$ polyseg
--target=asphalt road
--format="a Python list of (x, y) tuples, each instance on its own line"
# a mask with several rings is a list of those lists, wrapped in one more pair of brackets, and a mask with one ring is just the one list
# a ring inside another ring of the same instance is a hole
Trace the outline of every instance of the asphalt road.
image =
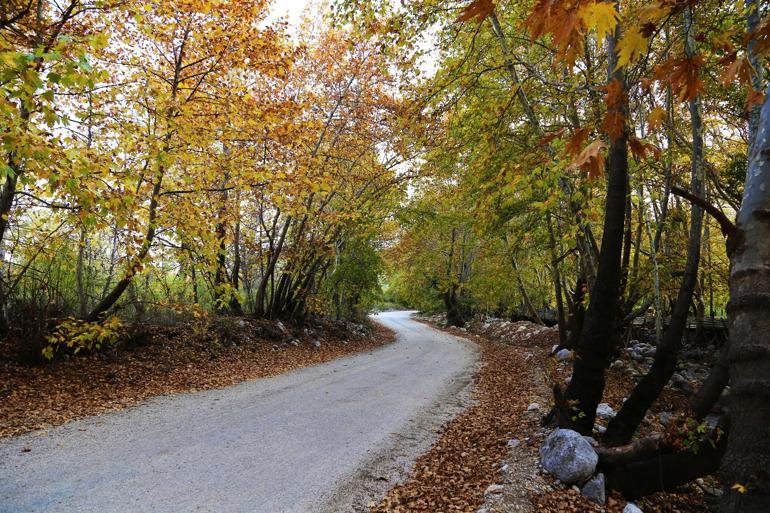
[(361, 354), (267, 379), (256, 380), (218, 390), (161, 397), (132, 408), (0, 441), (0, 512), (117, 513), (249, 512), (256, 513), (359, 511), (389, 488), (434, 441), (438, 427), (465, 405), (477, 357), (473, 346), (409, 319), (406, 312), (380, 314), (376, 320), (399, 332), (397, 342), (369, 353)]

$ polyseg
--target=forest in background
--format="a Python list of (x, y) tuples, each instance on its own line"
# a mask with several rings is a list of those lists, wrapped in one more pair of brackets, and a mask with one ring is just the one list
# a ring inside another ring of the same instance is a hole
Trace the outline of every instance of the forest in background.
[[(590, 435), (605, 386), (604, 373), (637, 318), (651, 322), (655, 360), (601, 440), (620, 455), (621, 473), (633, 462), (654, 491), (722, 468), (726, 485), (725, 511), (763, 511), (770, 496), (768, 380), (768, 203), (767, 134), (770, 112), (760, 121), (770, 36), (765, 6), (756, 2), (543, 0), (515, 2), (425, 0), (405, 3), (343, 0), (320, 7), (329, 17), (306, 20), (296, 33), (270, 18), (268, 1), (193, 0), (153, 1), (9, 0), (0, 7), (0, 111), (2, 126), (0, 225), (2, 329), (31, 354), (47, 358), (109, 346), (126, 325), (139, 321), (175, 323), (202, 315), (245, 315), (300, 323), (315, 315), (361, 318), (380, 295), (405, 306), (446, 311), (448, 324), (459, 326), (478, 314), (556, 322), (562, 344), (576, 353), (571, 381), (554, 384), (553, 422)], [(695, 435), (684, 447), (669, 439), (633, 440), (639, 424), (676, 369), (689, 324), (695, 325), (692, 341), (722, 356), (690, 405)], [(729, 382), (732, 414), (722, 415), (714, 426), (703, 423)], [(665, 478), (649, 448), (665, 449), (671, 471)], [(714, 336), (729, 314), (730, 341)]]
[(0, 196), (3, 265), (0, 295), (2, 327), (51, 358), (58, 349), (89, 349), (110, 342), (120, 325), (132, 320), (177, 322), (203, 311), (299, 321), (311, 313), (327, 312), (338, 317), (362, 317), (377, 286), (382, 260), (377, 251), (388, 226), (382, 224), (402, 196), (411, 171), (395, 172), (419, 150), (420, 135), (408, 120), (404, 99), (396, 97), (399, 81), (377, 38), (346, 27), (327, 26), (323, 19), (306, 20), (299, 36), (288, 35), (286, 23), (270, 20), (267, 2), (162, 1), (158, 2), (42, 2), (4, 1), (0, 19), (2, 50), (3, 187)]

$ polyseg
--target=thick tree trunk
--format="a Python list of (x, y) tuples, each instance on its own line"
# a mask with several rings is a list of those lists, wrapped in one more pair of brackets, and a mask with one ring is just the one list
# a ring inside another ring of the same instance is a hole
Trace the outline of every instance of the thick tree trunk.
[[(573, 428), (584, 434), (590, 434), (593, 429), (597, 405), (601, 401), (605, 384), (605, 369), (608, 363), (618, 307), (621, 278), (621, 257), (624, 234), (626, 199), (628, 184), (628, 159), (627, 136), (625, 129), (611, 143), (608, 162), (608, 178), (603, 235), (596, 279), (591, 295), (586, 321), (578, 343), (571, 381), (565, 393), (567, 401), (574, 401)], [(619, 81), (625, 91), (624, 68), (616, 69), (615, 44), (619, 37), (619, 27), (616, 34), (609, 38), (609, 82)], [(627, 100), (623, 99), (612, 109), (625, 116), (627, 112)]]
[[(622, 445), (628, 443), (650, 407), (657, 398), (674, 373), (678, 362), (678, 356), (686, 326), (690, 305), (697, 282), (697, 274), (700, 258), (703, 211), (698, 205), (693, 205), (692, 210), (686, 262), (682, 281), (668, 328), (661, 343), (657, 347), (653, 364), (649, 371), (637, 385), (616, 416), (609, 423), (602, 442), (608, 445)], [(692, 128), (691, 189), (693, 194), (703, 198), (703, 143), (700, 98), (696, 97), (689, 101)], [(688, 11), (685, 15), (686, 44), (686, 52), (691, 58), (694, 54), (693, 42), (690, 33), (692, 27), (691, 18)]]
[(684, 484), (717, 471), (725, 451), (726, 439), (721, 428), (708, 437), (700, 441), (693, 447), (675, 452), (662, 452), (631, 462), (604, 468), (608, 487), (619, 492), (628, 499), (635, 499), (661, 491), (671, 491)]
[(460, 310), (457, 299), (457, 286), (453, 284), (450, 289), (444, 292), (442, 296), (447, 310), (447, 326), (464, 327), (465, 321)]
[(724, 513), (757, 513), (770, 511), (770, 314), (770, 196), (770, 90), (768, 90), (762, 110), (755, 144), (752, 150), (742, 203), (737, 219), (735, 232), (727, 242), (731, 253), (729, 317), (730, 348), (729, 357), (730, 366), (732, 427), (721, 472), (726, 494), (721, 510)]

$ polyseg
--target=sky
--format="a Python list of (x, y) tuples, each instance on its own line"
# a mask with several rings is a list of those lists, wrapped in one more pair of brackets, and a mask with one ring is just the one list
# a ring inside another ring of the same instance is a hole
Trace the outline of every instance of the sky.
[[(296, 30), (300, 23), (304, 9), (316, 0), (273, 0), (270, 19), (275, 20), (285, 16), (289, 23), (289, 33), (291, 33), (292, 29)], [(428, 76), (433, 75), (437, 67), (436, 56), (429, 54), (423, 58), (419, 65), (423, 72)], [(430, 32), (419, 45), (430, 48), (433, 42), (433, 36)]]
[(310, 3), (310, 0), (274, 0), (272, 7), (272, 17), (277, 18), (284, 16), (288, 18), (289, 23), (296, 27), (301, 18), (302, 12), (306, 6)]

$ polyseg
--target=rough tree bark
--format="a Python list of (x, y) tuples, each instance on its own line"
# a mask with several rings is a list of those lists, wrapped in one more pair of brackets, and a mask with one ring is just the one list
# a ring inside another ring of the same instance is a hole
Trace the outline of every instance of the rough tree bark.
[(769, 88), (761, 113), (759, 125), (746, 179), (742, 204), (738, 214), (735, 232), (728, 241), (731, 267), (729, 280), (730, 300), (728, 307), (730, 343), (729, 355), (732, 404), (731, 408), (732, 424), (721, 472), (726, 494), (721, 509), (722, 513), (757, 513), (770, 511), (770, 391), (770, 284), (770, 139), (770, 92)]

